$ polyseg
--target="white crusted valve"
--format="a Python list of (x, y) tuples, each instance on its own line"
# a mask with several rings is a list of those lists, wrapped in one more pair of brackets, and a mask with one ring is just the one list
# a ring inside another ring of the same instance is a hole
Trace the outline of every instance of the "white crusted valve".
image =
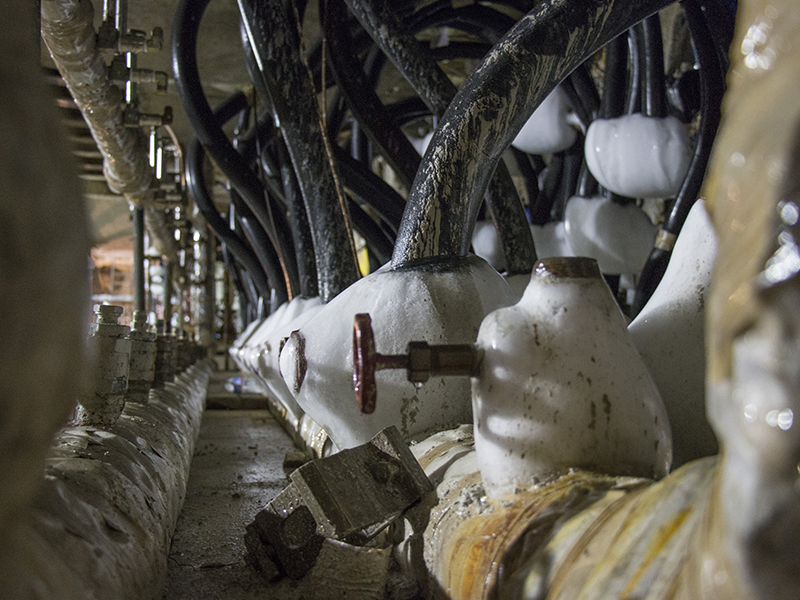
[(632, 203), (623, 205), (603, 196), (591, 197), (573, 196), (566, 204), (564, 226), (569, 246), (575, 255), (589, 257), (596, 260), (602, 273), (609, 274), (633, 274), (641, 271), (652, 249), (656, 234), (657, 228), (642, 210)]
[(127, 390), (131, 351), (131, 342), (128, 336), (131, 328), (117, 324), (118, 318), (122, 315), (123, 307), (111, 305), (100, 305), (94, 310), (98, 316), (96, 324), (91, 325), (90, 338), (95, 350), (97, 359), (89, 391), (80, 395), (77, 419), (84, 424), (110, 425), (114, 423), (123, 409)]
[(130, 365), (129, 372), (127, 401), (147, 404), (149, 391), (153, 385), (155, 374), (156, 334), (148, 330), (144, 311), (135, 311), (129, 337), (131, 344)]
[[(251, 355), (249, 362), (249, 372), (253, 375), (262, 391), (279, 402), (287, 411), (286, 418), (297, 430), (304, 413), (281, 377), (279, 367), (279, 356), (283, 344), (293, 331), (299, 328), (312, 318), (321, 307), (320, 297), (310, 298), (296, 297), (281, 307), (274, 314), (275, 319), (268, 318), (246, 345)], [(268, 330), (261, 331), (268, 326)]]
[(583, 468), (605, 473), (660, 477), (667, 474), (671, 460), (670, 426), (659, 393), (628, 335), (624, 318), (608, 289), (594, 260), (582, 257), (546, 259), (538, 262), (522, 299), (516, 305), (493, 312), (482, 323), (476, 344), (483, 353), (479, 376), (473, 379), (474, 429), (478, 461), (487, 493), (495, 498), (514, 491), (515, 487), (567, 472), (571, 468)]
[(674, 242), (674, 249), (664, 276), (650, 299), (628, 328), (634, 343), (650, 371), (663, 399), (672, 425), (675, 466), (717, 452), (716, 438), (706, 418), (705, 387), (706, 374), (705, 345), (706, 296), (710, 287), (712, 267), (716, 256), (716, 236), (702, 200), (698, 200), (692, 208), (677, 240), (663, 233), (659, 238), (661, 246), (669, 250)]
[(577, 138), (577, 131), (571, 124), (574, 120), (570, 103), (566, 95), (560, 88), (556, 88), (549, 94), (531, 116), (517, 135), (511, 145), (516, 148), (531, 154), (550, 154), (562, 151), (571, 147)]
[(516, 305), (494, 311), (483, 320), (475, 344), (435, 344), (410, 341), (405, 354), (388, 355), (377, 352), (369, 315), (356, 315), (353, 340), (354, 367), (353, 378), (357, 404), (363, 412), (377, 411), (393, 399), (377, 396), (375, 371), (386, 369), (406, 369), (408, 380), (420, 384), (435, 375), (472, 376), (473, 419), (477, 458), (485, 490), (490, 496), (498, 497), (577, 467), (605, 473), (663, 478), (669, 470), (672, 452), (669, 422), (659, 393), (628, 335), (624, 318), (610, 293), (594, 260), (582, 257), (544, 259), (538, 262), (522, 299)]
[(363, 444), (385, 427), (395, 424), (407, 440), (420, 439), (435, 431), (471, 422), (471, 398), (469, 382), (462, 379), (432, 378), (426, 386), (416, 387), (399, 372), (387, 372), (380, 380), (381, 397), (386, 399), (370, 414), (363, 414), (353, 400), (352, 389), (353, 355), (351, 348), (353, 315), (368, 312), (376, 324), (377, 344), (387, 352), (402, 351), (409, 339), (424, 339), (436, 344), (471, 343), (485, 314), (513, 302), (510, 290), (501, 276), (481, 258), (472, 257), (394, 270), (384, 268), (356, 282), (323, 307), (310, 321), (293, 333), (280, 352), (280, 370), (286, 384), (306, 413), (325, 428), (336, 445), (343, 449)]
[(686, 175), (691, 159), (691, 143), (684, 125), (676, 117), (654, 118), (636, 113), (613, 119), (595, 119), (586, 133), (585, 154), (587, 165), (592, 174), (603, 187), (619, 195), (636, 198), (673, 198), (678, 192)]

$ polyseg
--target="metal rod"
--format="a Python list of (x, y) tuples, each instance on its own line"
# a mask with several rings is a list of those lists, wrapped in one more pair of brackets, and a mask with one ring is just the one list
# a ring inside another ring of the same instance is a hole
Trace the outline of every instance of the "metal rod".
[(144, 256), (145, 245), (144, 234), (144, 208), (136, 205), (133, 209), (133, 265), (134, 287), (134, 311), (145, 311), (145, 289)]
[(164, 329), (163, 334), (171, 334), (171, 325), (173, 309), (172, 302), (172, 297), (174, 289), (173, 285), (174, 263), (170, 260), (165, 260), (164, 269), (164, 306), (163, 313)]

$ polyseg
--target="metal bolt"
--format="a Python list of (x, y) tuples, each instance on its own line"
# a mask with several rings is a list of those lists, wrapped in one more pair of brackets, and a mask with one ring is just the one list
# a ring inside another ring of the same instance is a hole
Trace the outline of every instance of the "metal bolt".
[(118, 318), (122, 315), (124, 309), (120, 306), (112, 305), (100, 305), (95, 308), (95, 312), (98, 316), (97, 324), (117, 325)]
[(139, 310), (135, 310), (133, 316), (131, 330), (137, 332), (146, 332), (148, 327), (147, 324), (147, 316), (145, 311)]
[(422, 384), (432, 376), (478, 376), (481, 354), (477, 347), (471, 344), (430, 345), (423, 341), (413, 341), (408, 344), (406, 354), (396, 355), (384, 355), (376, 352), (370, 314), (362, 313), (354, 316), (353, 343), (353, 381), (356, 401), (362, 413), (369, 414), (375, 411), (377, 395), (375, 371), (387, 369), (406, 369), (409, 381), (416, 384)]

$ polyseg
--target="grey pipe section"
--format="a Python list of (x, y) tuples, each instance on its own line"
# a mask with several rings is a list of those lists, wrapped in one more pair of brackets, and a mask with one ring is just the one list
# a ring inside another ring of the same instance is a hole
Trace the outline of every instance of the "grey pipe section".
[(57, 434), (47, 459), (44, 481), (34, 500), (32, 508), (19, 533), (19, 550), (24, 558), (19, 565), (19, 588), (2, 597), (13, 598), (78, 600), (107, 598), (138, 600), (161, 600), (167, 573), (167, 555), (187, 486), (190, 464), (199, 431), (211, 369), (207, 364), (201, 363), (190, 368), (162, 390), (151, 390), (147, 404), (128, 402), (116, 424), (104, 430), (97, 427), (81, 426), (66, 427)]
[(492, 50), (473, 75), (469, 77), (447, 110), (431, 141), (432, 150), (427, 153), (414, 181), (401, 225), (392, 261), (393, 268), (438, 256), (465, 256), (469, 250), (477, 211), (490, 179), (504, 152), (538, 105), (570, 72), (621, 32), (672, 2), (668, 0), (588, 0), (584, 2), (549, 0), (538, 5), (515, 26)]
[(135, 203), (141, 203), (149, 199), (152, 173), (147, 154), (147, 144), (142, 130), (126, 128), (123, 121), (123, 98), (120, 89), (111, 83), (108, 77), (105, 63), (96, 46), (93, 22), (94, 10), (90, 0), (41, 0), (41, 29), (42, 37), (88, 126), (104, 160), (103, 171), (109, 188), (116, 193), (124, 194)]

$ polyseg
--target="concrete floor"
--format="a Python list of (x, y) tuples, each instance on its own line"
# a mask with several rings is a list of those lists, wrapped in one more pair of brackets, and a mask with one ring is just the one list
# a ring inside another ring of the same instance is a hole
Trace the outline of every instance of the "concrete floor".
[[(164, 600), (208, 600), (217, 599), (246, 600), (265, 597), (269, 592), (264, 582), (246, 566), (243, 557), (245, 550), (243, 540), (244, 528), (261, 508), (283, 489), (288, 482), (282, 468), (285, 453), (295, 449), (291, 440), (266, 409), (217, 410), (208, 408), (204, 414), (199, 438), (192, 463), (184, 507), (177, 523), (169, 557), (169, 571)], [(214, 382), (209, 391), (209, 406), (236, 403), (235, 399), (223, 399), (212, 391)]]

